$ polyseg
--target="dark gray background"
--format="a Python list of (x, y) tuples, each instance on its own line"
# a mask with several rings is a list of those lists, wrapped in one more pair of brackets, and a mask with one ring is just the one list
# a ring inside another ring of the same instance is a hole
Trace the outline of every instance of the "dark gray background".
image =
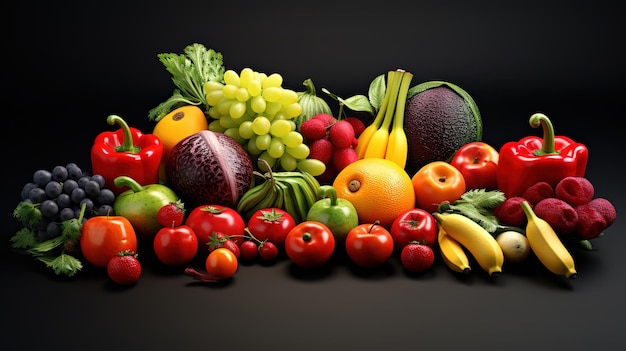
[[(623, 37), (621, 9), (596, 2), (506, 2), (384, 1), (374, 5), (338, 1), (294, 2), (262, 1), (252, 3), (204, 1), (151, 2), (137, 5), (132, 2), (22, 2), (6, 11), (2, 88), (4, 115), (3, 161), (4, 169), (0, 273), (4, 277), (1, 349), (117, 348), (123, 340), (129, 348), (176, 349), (246, 349), (271, 347), (275, 350), (436, 348), (469, 347), (517, 349), (557, 347), (567, 349), (586, 349), (621, 344), (622, 320), (626, 311), (623, 254), (624, 248), (622, 150), (623, 131), (617, 124), (623, 116)], [(239, 71), (243, 67), (284, 76), (285, 86), (299, 91), (305, 78), (342, 96), (366, 93), (371, 79), (391, 69), (402, 68), (414, 73), (413, 83), (443, 79), (461, 86), (474, 97), (483, 117), (485, 141), (495, 146), (538, 132), (527, 125), (528, 116), (540, 110), (554, 121), (556, 132), (586, 144), (590, 151), (587, 176), (595, 186), (596, 196), (611, 199), (618, 211), (618, 221), (594, 242), (594, 252), (576, 251), (579, 275), (573, 282), (556, 278), (535, 261), (508, 268), (495, 284), (477, 269), (467, 280), (458, 279), (439, 262), (426, 276), (405, 275), (395, 259), (385, 269), (367, 274), (340, 260), (320, 274), (301, 274), (284, 259), (273, 266), (243, 265), (231, 284), (215, 286), (197, 284), (179, 272), (162, 269), (147, 252), (141, 282), (127, 290), (110, 285), (102, 271), (88, 269), (73, 280), (59, 279), (33, 260), (8, 251), (8, 240), (19, 227), (10, 214), (19, 200), (19, 191), (35, 170), (73, 162), (89, 167), (89, 149), (97, 133), (108, 129), (104, 118), (115, 112), (146, 132), (153, 128), (146, 111), (170, 96), (174, 86), (156, 54), (163, 52), (182, 53), (183, 47), (196, 41), (223, 54), (226, 67)]]

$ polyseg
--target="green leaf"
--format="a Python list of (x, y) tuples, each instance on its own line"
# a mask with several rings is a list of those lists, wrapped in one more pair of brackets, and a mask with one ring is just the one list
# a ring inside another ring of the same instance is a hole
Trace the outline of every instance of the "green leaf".
[(375, 115), (380, 109), (383, 101), (386, 90), (386, 82), (385, 78), (386, 78), (385, 74), (381, 74), (374, 79), (370, 84), (368, 92), (369, 101), (374, 110), (373, 114)]
[(22, 228), (13, 235), (10, 239), (11, 243), (11, 247), (17, 249), (28, 249), (33, 247), (39, 243), (39, 240), (36, 233), (32, 230), (27, 228)]
[(28, 253), (34, 256), (43, 256), (52, 251), (60, 247), (64, 244), (65, 241), (62, 235), (54, 238), (39, 242), (32, 247), (28, 249)]
[(56, 275), (64, 275), (70, 277), (74, 276), (78, 272), (83, 268), (82, 262), (74, 257), (67, 254), (63, 253), (56, 257), (50, 256), (43, 256), (37, 257), (38, 260), (46, 264), (50, 268), (51, 268)]
[(16, 207), (13, 212), (13, 217), (20, 221), (24, 221), (26, 226), (31, 229), (37, 228), (38, 225), (43, 216), (42, 216), (41, 212), (38, 207), (34, 204), (26, 201), (21, 201)]
[(489, 208), (494, 208), (504, 202), (506, 198), (503, 192), (497, 190), (487, 191), (484, 189), (471, 189), (466, 192), (461, 196), (460, 200), (458, 200), (454, 203), (461, 203), (463, 202), (471, 204), (476, 207)]
[(346, 107), (353, 111), (362, 112), (367, 112), (373, 115), (375, 114), (374, 108), (370, 103), (368, 99), (365, 95), (355, 95), (347, 99), (344, 99), (331, 92), (327, 88), (322, 88), (322, 91), (329, 96), (334, 99), (341, 103)]

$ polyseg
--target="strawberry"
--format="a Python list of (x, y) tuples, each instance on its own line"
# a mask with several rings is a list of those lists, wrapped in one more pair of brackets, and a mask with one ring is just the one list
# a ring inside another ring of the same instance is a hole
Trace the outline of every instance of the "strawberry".
[(110, 259), (107, 265), (107, 273), (110, 279), (115, 283), (121, 285), (129, 285), (137, 282), (141, 274), (141, 265), (137, 258), (138, 257), (136, 253), (132, 251), (126, 250), (118, 253), (117, 255)]
[(209, 246), (208, 251), (209, 253), (220, 247), (224, 247), (228, 249), (234, 253), (237, 258), (239, 258), (241, 251), (238, 244), (232, 239), (227, 235), (221, 232), (214, 232), (209, 238), (209, 242), (207, 243)]
[(182, 225), (184, 219), (185, 211), (184, 204), (181, 200), (177, 200), (179, 201), (169, 203), (160, 208), (157, 214), (157, 219), (160, 224), (165, 227), (173, 227)]
[(430, 269), (434, 262), (435, 257), (432, 247), (416, 241), (411, 241), (402, 249), (400, 257), (403, 268), (410, 272), (417, 273), (421, 273)]

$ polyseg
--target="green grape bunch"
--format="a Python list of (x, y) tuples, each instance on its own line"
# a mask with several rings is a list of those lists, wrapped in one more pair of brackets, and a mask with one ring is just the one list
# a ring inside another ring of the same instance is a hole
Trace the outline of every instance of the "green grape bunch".
[[(297, 128), (295, 120), (302, 112), (302, 107), (299, 103), (297, 93), (293, 90), (282, 87), (283, 77), (277, 73), (267, 74), (258, 72), (246, 67), (238, 73), (231, 69), (224, 72), (223, 83), (216, 81), (208, 81), (203, 85), (208, 106), (209, 130), (223, 133), (237, 140), (251, 156), (265, 160), (273, 170), (292, 171), (298, 169), (317, 175), (324, 172), (325, 166), (322, 162), (314, 164), (309, 158), (310, 150)], [(256, 165), (260, 169), (266, 168), (265, 164), (258, 160)]]

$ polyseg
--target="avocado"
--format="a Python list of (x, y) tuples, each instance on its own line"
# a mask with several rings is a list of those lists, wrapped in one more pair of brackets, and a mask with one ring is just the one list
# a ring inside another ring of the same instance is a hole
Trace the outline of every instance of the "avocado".
[(406, 171), (410, 174), (414, 174), (423, 166), (434, 161), (449, 161), (457, 150), (465, 144), (474, 141), (480, 141), (482, 137), (482, 120), (476, 104), (469, 94), (459, 87), (450, 83), (438, 81), (423, 82), (409, 90), (409, 98), (405, 107), (404, 128), (407, 137), (408, 149)]

